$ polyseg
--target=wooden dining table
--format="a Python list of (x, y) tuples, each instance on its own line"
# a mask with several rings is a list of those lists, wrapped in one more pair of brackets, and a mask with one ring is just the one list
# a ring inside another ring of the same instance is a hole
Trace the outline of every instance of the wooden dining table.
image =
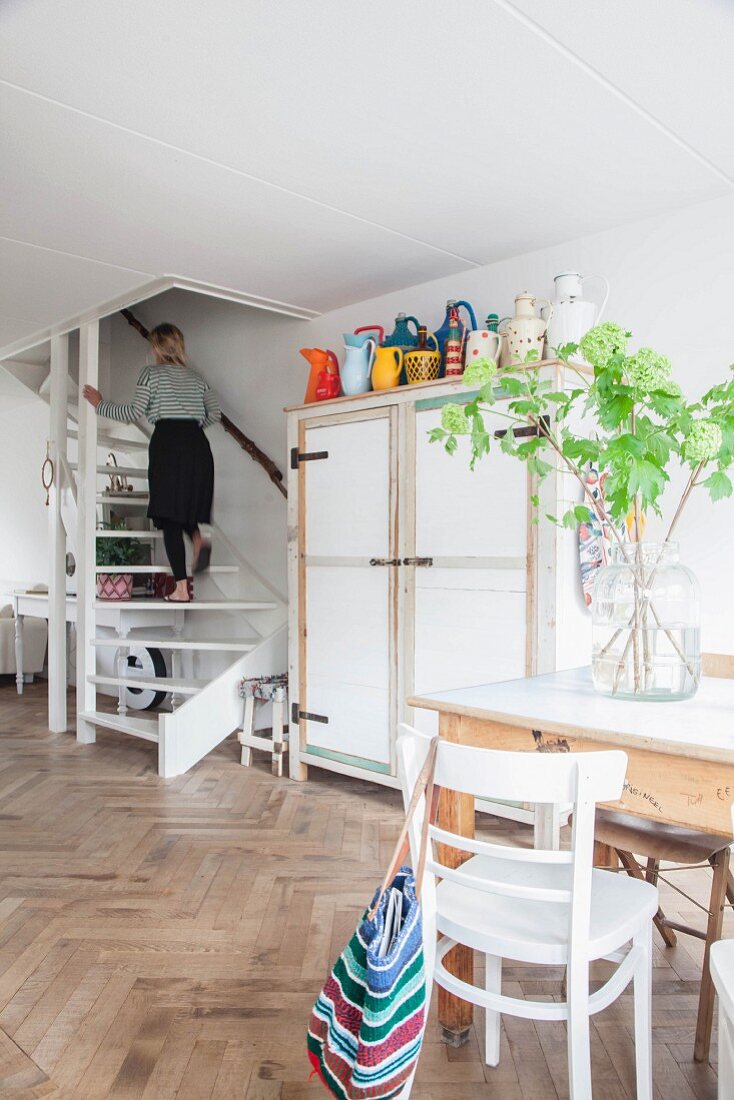
[[(734, 799), (734, 680), (703, 677), (695, 697), (679, 701), (640, 701), (606, 697), (595, 692), (589, 667), (412, 697), (407, 700), (409, 706), (438, 712), (440, 738), (456, 743), (495, 749), (541, 753), (585, 752), (611, 748), (623, 749), (629, 758), (622, 797), (608, 807), (636, 815), (732, 838), (730, 805)], [(472, 1022), (473, 1005), (439, 989), (439, 1019), (445, 1041), (457, 1047), (467, 1040)], [(443, 790), (439, 810), (442, 827), (471, 839), (476, 834), (474, 797)], [(470, 948), (457, 946), (446, 959), (450, 970), (465, 981), (473, 982), (473, 956)], [(446, 864), (457, 867), (470, 856), (447, 846), (440, 855)]]

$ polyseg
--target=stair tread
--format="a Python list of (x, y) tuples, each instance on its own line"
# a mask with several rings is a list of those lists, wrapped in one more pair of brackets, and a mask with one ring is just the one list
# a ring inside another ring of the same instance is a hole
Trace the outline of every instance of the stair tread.
[[(112, 475), (123, 476), (131, 478), (141, 478), (147, 480), (148, 476), (148, 472), (147, 467), (135, 467), (119, 466), (115, 467), (108, 465), (97, 465), (97, 473), (104, 475)], [(72, 462), (68, 464), (73, 471), (78, 471), (78, 463)]]
[(149, 741), (158, 742), (158, 719), (149, 719), (135, 718), (98, 711), (80, 712), (78, 716), (97, 725), (133, 735)]
[(145, 503), (149, 501), (150, 497), (149, 492), (140, 490), (142, 491), (125, 491), (118, 493), (112, 493), (106, 492), (98, 493), (96, 498), (98, 503), (128, 503), (132, 502)]
[(203, 638), (152, 637), (135, 635), (129, 635), (125, 640), (117, 637), (99, 638), (93, 638), (91, 644), (100, 647), (118, 647), (122, 645), (153, 647), (164, 649), (201, 649), (250, 652), (258, 643), (260, 638), (237, 639)]
[[(172, 573), (170, 566), (157, 564), (151, 564), (147, 565), (138, 565), (121, 567), (101, 566), (95, 566), (95, 572), (100, 573), (121, 572), (135, 574), (158, 574), (171, 575)], [(219, 574), (233, 574), (239, 572), (239, 566), (223, 564), (221, 565), (210, 565), (207, 570), (208, 573)]]
[(105, 609), (111, 607), (157, 610), (165, 609), (204, 610), (272, 610), (277, 608), (277, 603), (273, 602), (231, 599), (211, 600), (196, 600), (188, 602), (172, 602), (161, 599), (142, 599), (126, 600), (95, 600), (95, 609)]
[[(112, 449), (129, 452), (138, 451), (148, 451), (148, 440), (132, 440), (115, 437), (103, 432), (98, 432), (97, 439), (97, 445)], [(67, 432), (68, 437), (74, 439), (78, 439), (78, 432), (75, 428)]]
[(126, 529), (122, 530), (100, 529), (95, 531), (96, 538), (129, 538), (152, 539), (162, 539), (163, 535), (161, 531), (135, 530)]
[(133, 687), (156, 689), (183, 694), (195, 694), (208, 684), (211, 680), (205, 679), (161, 677), (134, 674), (135, 670), (131, 669), (132, 675), (122, 676), (99, 674), (88, 676), (88, 682), (99, 685), (120, 686), (128, 684)]

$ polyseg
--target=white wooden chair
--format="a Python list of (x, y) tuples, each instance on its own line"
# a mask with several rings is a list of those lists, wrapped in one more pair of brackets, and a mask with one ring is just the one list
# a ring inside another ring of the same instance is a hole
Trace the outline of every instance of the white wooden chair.
[[(719, 999), (718, 1026), (718, 1100), (729, 1100), (734, 1094), (734, 939), (716, 941), (710, 946), (709, 962), (710, 974)], [(734, 804), (732, 804), (732, 831), (734, 835)]]
[[(485, 1009), (486, 1061), (491, 1067), (499, 1064), (501, 1013), (533, 1019), (567, 1021), (569, 1081), (571, 1100), (591, 1100), (590, 1015), (605, 1009), (634, 980), (635, 1040), (638, 1100), (652, 1100), (651, 1025), (651, 929), (658, 902), (654, 885), (592, 868), (595, 804), (620, 797), (628, 760), (622, 751), (606, 751), (560, 755), (502, 752), (440, 742), (437, 757), (436, 784), (475, 797), (539, 803), (571, 803), (574, 807), (571, 851), (522, 849), (465, 838), (433, 825), (428, 830), (431, 843), (422, 895), (427, 973), (444, 989)], [(528, 963), (567, 967), (567, 1001), (538, 1003), (501, 994), (502, 958)], [(431, 739), (405, 725), (397, 745), (404, 799), (409, 799)], [(486, 955), (485, 989), (463, 982), (448, 971), (443, 960), (458, 943)], [(599, 991), (589, 994), (589, 963), (602, 958), (618, 963), (612, 976)], [(460, 868), (454, 869), (439, 861), (436, 844), (473, 853)], [(415, 866), (424, 809), (421, 805), (411, 829), (411, 848)], [(401, 1099), (409, 1095), (410, 1082)]]

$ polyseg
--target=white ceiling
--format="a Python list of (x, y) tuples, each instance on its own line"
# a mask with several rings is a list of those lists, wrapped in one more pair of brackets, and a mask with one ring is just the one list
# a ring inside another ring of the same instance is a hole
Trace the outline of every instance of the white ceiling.
[(726, 0), (666, 0), (665, 5), (619, 0), (607, 5), (578, 0), (466, 0), (450, 6), (439, 0), (323, 0), (318, 4), (264, 0), (75, 0), (5, 0), (0, 6), (0, 109), (2, 120), (0, 239), (0, 348), (157, 276), (175, 274), (320, 311), (727, 193), (734, 185), (734, 154), (729, 66), (734, 46), (734, 13)]

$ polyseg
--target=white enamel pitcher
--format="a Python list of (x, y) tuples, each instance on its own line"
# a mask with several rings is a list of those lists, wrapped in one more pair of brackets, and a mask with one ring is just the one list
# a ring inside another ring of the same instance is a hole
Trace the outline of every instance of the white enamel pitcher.
[[(555, 295), (552, 312), (549, 316), (546, 337), (549, 354), (553, 354), (552, 349), (571, 343), (578, 344), (583, 336), (600, 321), (609, 297), (609, 282), (602, 276), (583, 276), (576, 272), (564, 272), (554, 277)], [(583, 297), (583, 285), (592, 280), (598, 281), (603, 287), (603, 295), (601, 303)]]

